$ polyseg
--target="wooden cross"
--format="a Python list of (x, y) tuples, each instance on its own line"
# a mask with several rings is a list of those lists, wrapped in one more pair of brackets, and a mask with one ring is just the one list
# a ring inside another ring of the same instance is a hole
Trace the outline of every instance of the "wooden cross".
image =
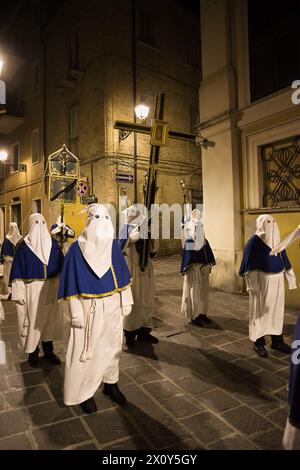
[[(150, 212), (152, 204), (154, 204), (155, 200), (157, 173), (159, 162), (160, 147), (167, 145), (168, 138), (187, 141), (196, 144), (196, 135), (180, 132), (168, 130), (168, 123), (163, 120), (164, 112), (164, 94), (159, 92), (156, 96), (154, 115), (152, 126), (147, 126), (140, 124), (116, 120), (113, 127), (124, 133), (125, 137), (132, 132), (151, 135), (151, 148), (145, 202), (144, 202), (148, 213)], [(142, 248), (140, 256), (140, 266), (142, 271), (144, 271), (147, 265), (149, 257), (150, 246), (151, 240), (148, 238), (143, 240)], [(149, 228), (150, 226), (151, 220), (149, 220)]]

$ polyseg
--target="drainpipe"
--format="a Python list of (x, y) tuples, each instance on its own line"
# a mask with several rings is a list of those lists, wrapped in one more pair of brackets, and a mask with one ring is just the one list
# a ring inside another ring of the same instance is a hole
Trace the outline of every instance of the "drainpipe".
[[(135, 108), (137, 103), (137, 96), (136, 63), (136, 1), (132, 0), (132, 78), (133, 90), (132, 88), (133, 94), (133, 120), (135, 124), (136, 122)], [(137, 178), (138, 176), (138, 170), (137, 165), (138, 167), (137, 156), (137, 133), (134, 132), (133, 135), (134, 142), (133, 149), (134, 176), (134, 203), (138, 203), (138, 196), (137, 192), (138, 184)]]

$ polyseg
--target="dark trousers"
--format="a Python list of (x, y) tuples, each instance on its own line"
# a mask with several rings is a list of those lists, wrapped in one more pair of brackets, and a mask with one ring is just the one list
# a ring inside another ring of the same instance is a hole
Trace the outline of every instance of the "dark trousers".
[[(45, 355), (46, 356), (52, 353), (53, 351), (53, 342), (51, 341), (43, 342), (42, 340), (42, 345), (43, 351)], [(37, 346), (34, 352), (30, 353), (30, 356), (33, 357), (38, 357), (39, 353), (39, 347)]]
[(140, 328), (132, 331), (124, 330), (125, 337), (128, 338), (135, 338), (137, 335), (140, 336), (146, 335), (151, 333), (151, 328), (142, 327)]

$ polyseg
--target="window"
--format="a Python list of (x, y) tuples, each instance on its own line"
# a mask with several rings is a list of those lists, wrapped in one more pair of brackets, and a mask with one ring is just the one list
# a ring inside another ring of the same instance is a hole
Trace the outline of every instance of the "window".
[(300, 206), (300, 135), (286, 140), (273, 142), (261, 147), (264, 192), (263, 197), (263, 207), (294, 206)]
[(140, 10), (139, 15), (139, 39), (144, 42), (155, 46), (154, 22), (150, 12), (145, 10)]
[(11, 204), (11, 220), (12, 222), (16, 222), (19, 228), (20, 232), (21, 232), (22, 225), (21, 210), (21, 203)]
[(33, 63), (32, 74), (32, 94), (33, 96), (40, 92), (40, 65), (39, 60), (36, 60), (34, 64)]
[(300, 8), (300, 4), (299, 0), (285, 0), (285, 2), (275, 2), (272, 0), (248, 0), (248, 22), (249, 44), (250, 83), (251, 93), (251, 102), (259, 99), (291, 85), (293, 80), (299, 79), (300, 73), (300, 62), (299, 58), (300, 48), (299, 22)]
[(187, 63), (192, 66), (198, 68), (200, 68), (200, 50), (198, 41), (194, 40), (189, 40), (187, 44)]
[(41, 199), (36, 199), (32, 200), (32, 213), (42, 213), (41, 206)]
[(20, 160), (20, 146), (18, 142), (14, 144), (13, 144), (11, 148), (10, 163), (12, 164), (10, 167), (10, 173), (14, 173), (14, 172), (18, 171), (18, 167)]
[(32, 164), (38, 163), (40, 160), (40, 148), (39, 133), (39, 129), (36, 129), (32, 131), (31, 136), (31, 148), (32, 160)]
[(78, 156), (79, 152), (79, 127), (78, 123), (79, 111), (79, 107), (78, 103), (77, 103), (70, 108), (69, 113), (69, 133), (70, 151), (76, 156)]

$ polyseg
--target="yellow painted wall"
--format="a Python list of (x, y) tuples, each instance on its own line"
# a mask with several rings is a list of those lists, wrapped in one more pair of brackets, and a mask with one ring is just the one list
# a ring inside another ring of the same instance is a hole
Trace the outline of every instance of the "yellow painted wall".
[[(281, 239), (282, 239), (299, 225), (300, 221), (300, 212), (284, 212), (280, 213), (273, 213), (271, 214), (277, 221), (280, 231)], [(300, 250), (299, 241), (296, 241), (286, 249), (288, 256), (296, 275), (298, 285), (300, 285)], [(255, 221), (260, 214), (246, 214), (244, 219), (245, 223), (245, 242), (252, 236), (255, 231)], [(286, 286), (286, 304), (291, 307), (300, 308), (300, 286), (298, 289), (289, 291)]]

